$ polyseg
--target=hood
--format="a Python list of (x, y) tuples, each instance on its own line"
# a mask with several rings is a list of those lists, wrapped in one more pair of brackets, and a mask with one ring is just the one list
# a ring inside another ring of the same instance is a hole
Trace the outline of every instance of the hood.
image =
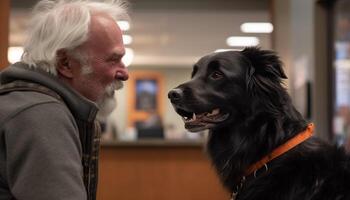
[(56, 77), (40, 69), (34, 69), (30, 68), (26, 63), (18, 62), (3, 70), (0, 74), (0, 84), (4, 84), (19, 80), (23, 81), (36, 83), (44, 86), (56, 92), (64, 101), (75, 118), (86, 121), (90, 122), (94, 120), (98, 109), (96, 104), (79, 94), (73, 89), (68, 85), (60, 80)]

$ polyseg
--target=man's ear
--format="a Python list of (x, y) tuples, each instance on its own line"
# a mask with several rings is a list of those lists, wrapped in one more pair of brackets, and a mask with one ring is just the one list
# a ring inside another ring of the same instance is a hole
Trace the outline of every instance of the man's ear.
[(56, 56), (56, 65), (57, 73), (65, 77), (66, 78), (73, 78), (73, 72), (69, 62), (70, 58), (68, 54), (67, 55), (67, 50), (63, 49), (61, 49), (57, 51)]

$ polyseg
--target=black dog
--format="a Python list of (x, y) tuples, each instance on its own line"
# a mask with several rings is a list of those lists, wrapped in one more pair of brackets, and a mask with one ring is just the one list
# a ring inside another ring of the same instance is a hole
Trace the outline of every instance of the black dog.
[(232, 51), (210, 54), (200, 59), (194, 66), (191, 80), (170, 91), (168, 95), (177, 113), (182, 116), (186, 129), (193, 132), (210, 129), (207, 147), (211, 159), (225, 187), (239, 200), (337, 200), (350, 199), (350, 159), (343, 150), (313, 137), (309, 138), (312, 128), (293, 106), (289, 96), (281, 81), (287, 77), (283, 71), (281, 62), (274, 52), (253, 47), (249, 47), (241, 51)]

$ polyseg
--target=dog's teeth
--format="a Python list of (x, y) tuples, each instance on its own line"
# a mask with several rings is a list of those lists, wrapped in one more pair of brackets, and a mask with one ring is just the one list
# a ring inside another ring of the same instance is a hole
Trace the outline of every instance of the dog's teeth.
[(192, 120), (196, 120), (196, 115), (197, 114), (193, 113)]
[(188, 120), (188, 117), (184, 116), (183, 118), (186, 120)]

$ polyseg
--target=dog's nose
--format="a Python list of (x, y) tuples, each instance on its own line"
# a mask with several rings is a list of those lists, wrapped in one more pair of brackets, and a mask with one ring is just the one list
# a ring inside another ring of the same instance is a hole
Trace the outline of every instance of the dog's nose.
[(180, 100), (181, 100), (181, 99), (183, 96), (183, 91), (180, 89), (173, 89), (168, 93), (168, 97), (171, 101), (172, 102), (176, 102)]

